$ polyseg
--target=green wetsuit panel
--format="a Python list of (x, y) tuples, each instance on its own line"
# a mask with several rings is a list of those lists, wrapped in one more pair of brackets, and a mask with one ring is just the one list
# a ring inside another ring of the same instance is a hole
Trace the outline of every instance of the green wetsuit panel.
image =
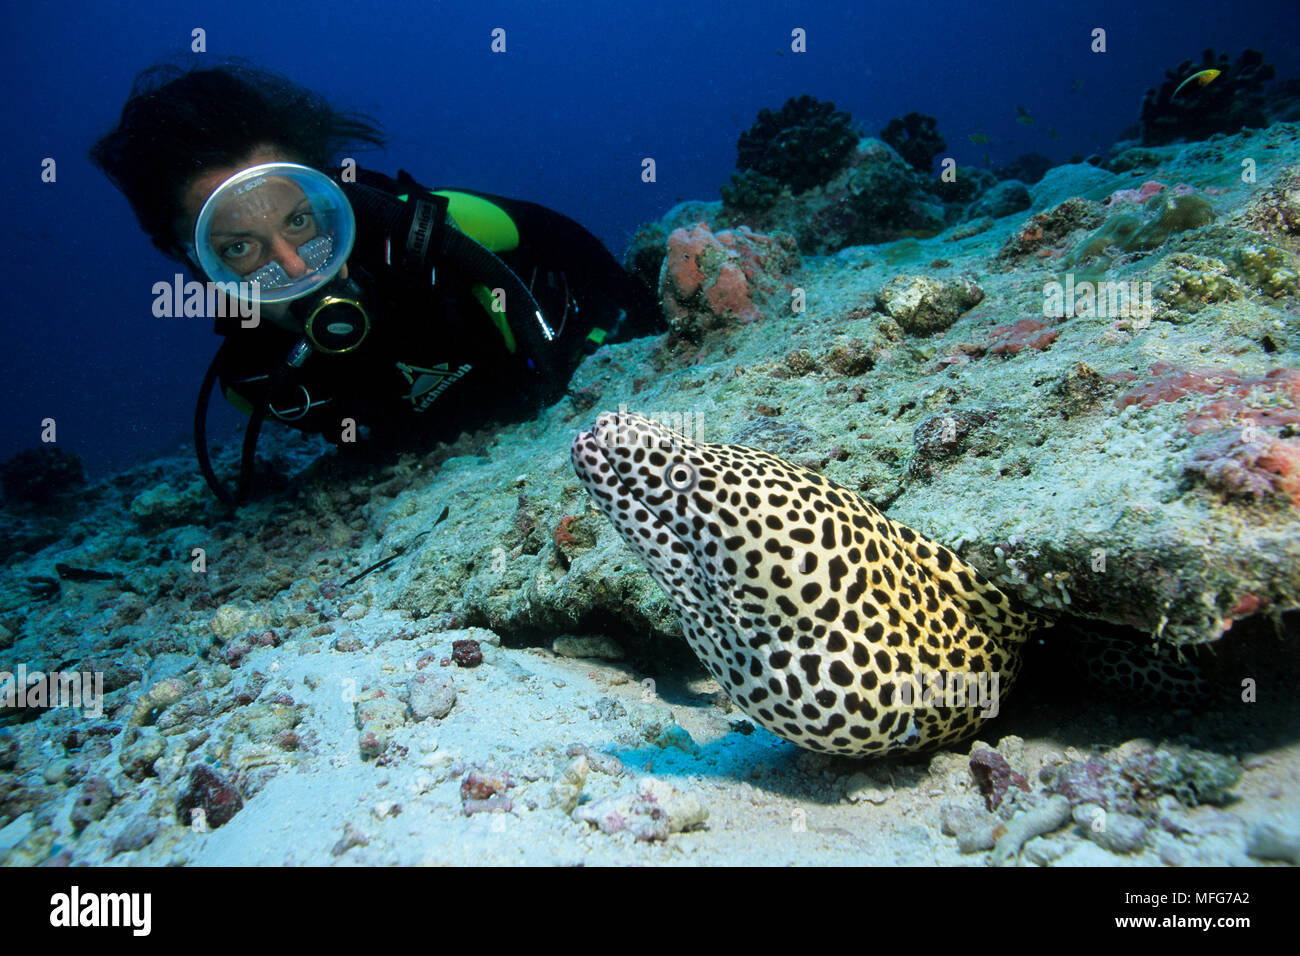
[(448, 215), (454, 220), (457, 227), (471, 238), (495, 253), (507, 252), (516, 249), (520, 242), (519, 232), (513, 220), (501, 207), (482, 197), (450, 190), (432, 190), (433, 194), (446, 198), (448, 202)]

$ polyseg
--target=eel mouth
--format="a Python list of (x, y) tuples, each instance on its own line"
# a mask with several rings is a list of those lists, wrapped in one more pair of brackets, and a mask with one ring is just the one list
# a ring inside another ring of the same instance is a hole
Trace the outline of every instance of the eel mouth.
[(591, 488), (605, 486), (604, 478), (593, 470), (597, 465), (585, 460), (590, 457), (603, 461), (617, 480), (620, 492), (635, 497), (632, 490), (617, 469), (615, 460), (609, 451), (610, 446), (617, 445), (626, 427), (620, 421), (620, 416), (613, 412), (602, 412), (597, 417), (591, 429), (578, 432), (571, 446), (571, 461), (580, 479)]
[[(636, 501), (645, 507), (635, 489), (618, 470), (616, 457), (610, 453), (608, 435), (618, 436), (617, 414), (607, 412), (600, 415), (591, 429), (578, 432), (571, 445), (571, 461), (575, 471), (600, 509), (615, 523), (613, 510), (606, 507), (606, 496), (613, 494)], [(658, 526), (660, 522), (652, 509), (647, 508)], [(608, 476), (615, 478), (616, 485), (610, 486)], [(600, 467), (602, 463), (609, 470), (606, 474)]]
[(575, 471), (582, 482), (591, 489), (603, 483), (595, 472), (595, 466), (587, 459), (594, 458), (603, 461), (612, 471), (615, 465), (597, 438), (595, 426), (590, 430), (580, 431), (575, 437), (571, 445), (571, 461)]

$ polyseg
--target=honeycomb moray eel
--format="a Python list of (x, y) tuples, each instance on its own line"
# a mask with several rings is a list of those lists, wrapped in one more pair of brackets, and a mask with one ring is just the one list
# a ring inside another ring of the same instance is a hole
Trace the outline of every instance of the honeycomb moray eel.
[(768, 730), (802, 747), (821, 752), (865, 756), (933, 748), (965, 738), (993, 715), (1019, 670), (1021, 644), (1045, 620), (1012, 608), (1009, 598), (952, 552), (890, 519), (855, 493), (812, 471), (757, 449), (692, 441), (639, 415), (604, 413), (571, 444), (572, 465), (593, 499), (671, 598), (687, 640), (700, 660), (744, 712)]

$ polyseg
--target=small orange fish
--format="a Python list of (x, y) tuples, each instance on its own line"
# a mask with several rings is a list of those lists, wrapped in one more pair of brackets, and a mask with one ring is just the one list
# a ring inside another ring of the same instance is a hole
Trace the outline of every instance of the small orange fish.
[(1190, 83), (1196, 81), (1199, 86), (1203, 87), (1207, 85), (1220, 75), (1222, 71), (1218, 69), (1205, 69), (1193, 74), (1181, 82), (1171, 95), (1170, 100), (1177, 96), (1178, 92)]

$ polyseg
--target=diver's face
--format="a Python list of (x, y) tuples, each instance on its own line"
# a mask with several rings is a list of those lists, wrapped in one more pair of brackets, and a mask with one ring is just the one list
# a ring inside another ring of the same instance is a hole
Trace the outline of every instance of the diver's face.
[(300, 256), (299, 249), (317, 236), (317, 223), (310, 201), (297, 184), (283, 177), (268, 177), (257, 186), (220, 202), (213, 216), (209, 237), (213, 250), (230, 270), (248, 280), (271, 263), (277, 263), (291, 279), (297, 279), (311, 270)]
[[(317, 223), (309, 201), (298, 185), (286, 178), (273, 177), (252, 189), (223, 202), (213, 217), (210, 234), (213, 250), (235, 274), (248, 278), (272, 263), (278, 264), (292, 280), (303, 275), (311, 268), (301, 259), (299, 250), (317, 235)], [(298, 161), (273, 146), (265, 145), (256, 148), (243, 160), (234, 165), (206, 171), (188, 184), (182, 198), (183, 216), (176, 230), (185, 242), (194, 236), (195, 224), (204, 205), (221, 184), (242, 170), (261, 164)], [(260, 303), (260, 313), (287, 330), (301, 331), (289, 315), (289, 303)], [(340, 274), (346, 278), (347, 268), (345, 264)]]

